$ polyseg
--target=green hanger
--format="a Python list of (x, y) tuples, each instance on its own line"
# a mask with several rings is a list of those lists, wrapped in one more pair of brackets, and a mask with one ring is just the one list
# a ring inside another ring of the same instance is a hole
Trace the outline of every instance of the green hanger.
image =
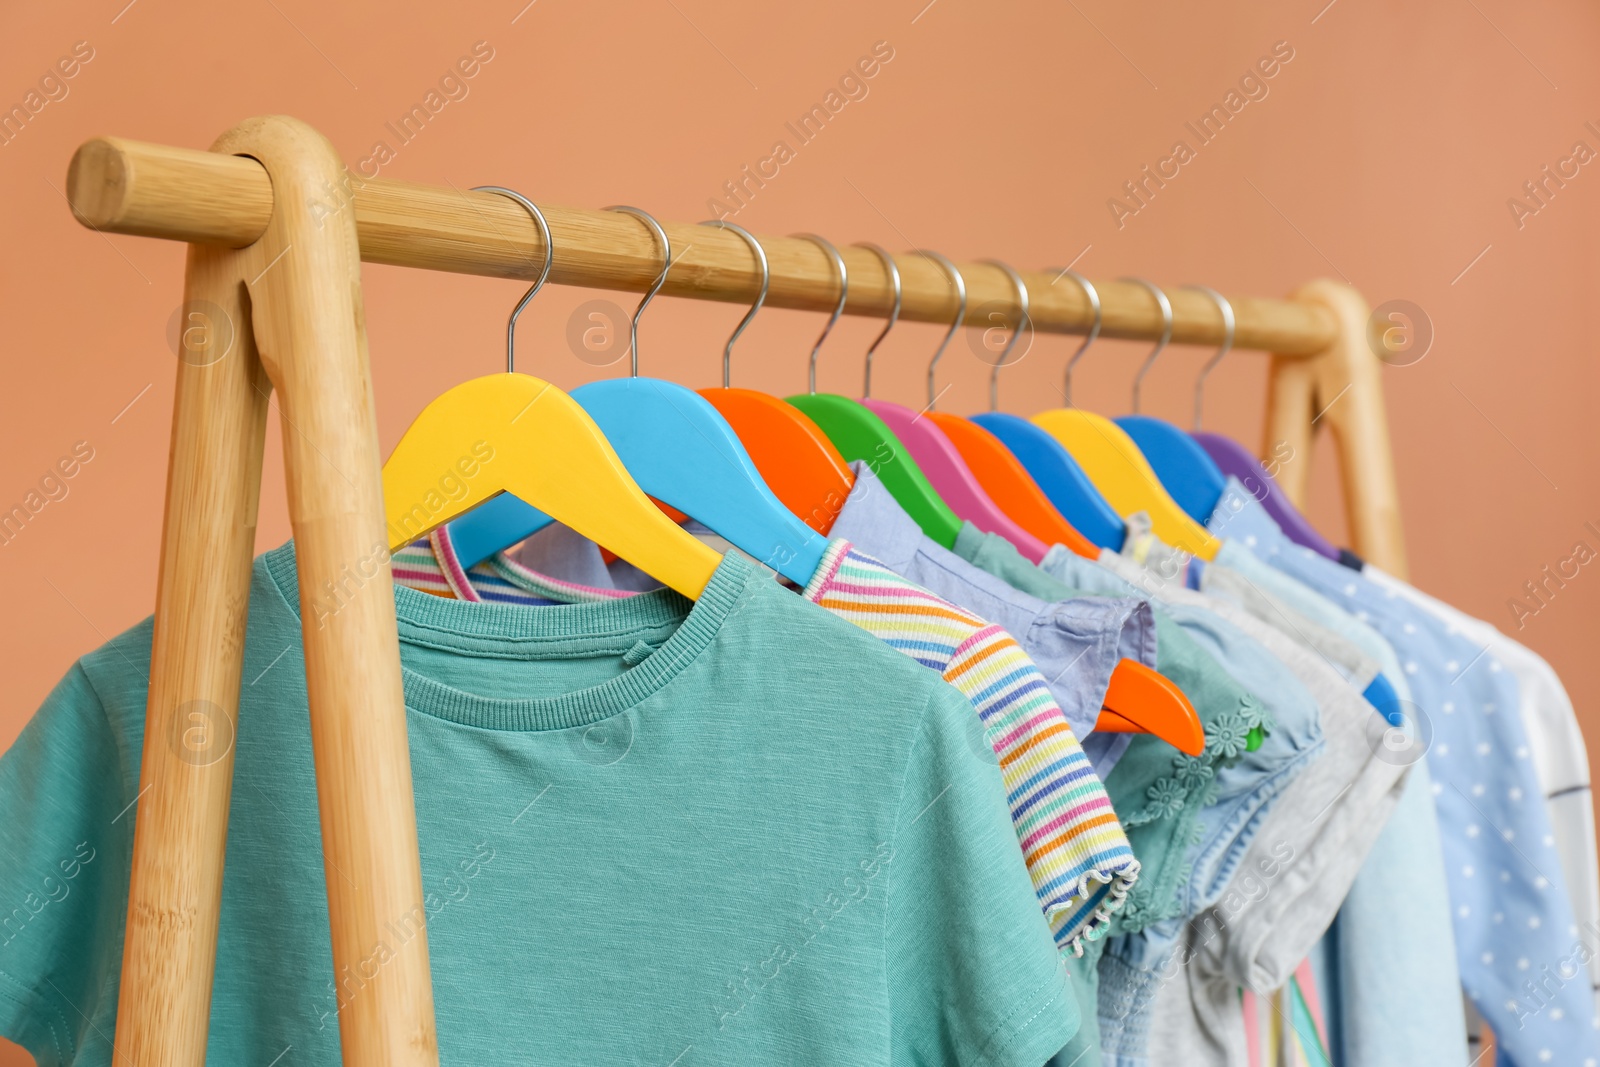
[(904, 445), (879, 417), (857, 401), (836, 394), (802, 394), (787, 398), (788, 402), (813, 420), (827, 436), (847, 462), (864, 461), (878, 477), (890, 494), (918, 524), (926, 535), (944, 547), (952, 549), (962, 522), (939, 496)]
[[(800, 410), (819, 426), (847, 462), (863, 461), (871, 468), (894, 499), (915, 520), (927, 536), (945, 548), (953, 548), (962, 521), (941, 498), (904, 445), (882, 419), (859, 402), (840, 395), (811, 393), (789, 397), (786, 401)], [(885, 327), (867, 350), (863, 395), (869, 397), (872, 357), (877, 347), (896, 323), (901, 309), (902, 288), (899, 271), (892, 257), (878, 245), (863, 243), (857, 246), (872, 250), (883, 262), (893, 289), (894, 303)]]

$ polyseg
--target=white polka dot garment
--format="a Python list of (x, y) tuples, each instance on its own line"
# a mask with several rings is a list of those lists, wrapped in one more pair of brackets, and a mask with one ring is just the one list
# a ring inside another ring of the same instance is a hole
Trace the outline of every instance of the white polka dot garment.
[(1235, 539), (1256, 538), (1252, 549), (1261, 559), (1301, 580), (1376, 628), (1398, 652), (1416, 706), (1405, 709), (1426, 742), (1450, 887), (1462, 984), (1469, 998), (1493, 1028), (1505, 1059), (1518, 1065), (1600, 1063), (1600, 1033), (1586, 965), (1600, 947), (1600, 931), (1578, 928), (1521, 718), (1516, 681), (1486, 651), (1391, 589), (1290, 542), (1243, 487), (1231, 481), (1211, 523), (1212, 532)]

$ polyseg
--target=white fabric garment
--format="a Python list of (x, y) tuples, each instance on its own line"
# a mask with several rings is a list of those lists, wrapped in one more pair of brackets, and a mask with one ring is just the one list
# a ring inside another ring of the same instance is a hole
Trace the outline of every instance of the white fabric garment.
[(1236, 604), (1255, 617), (1297, 641), (1301, 645), (1325, 658), (1357, 692), (1364, 690), (1381, 671), (1378, 661), (1366, 655), (1354, 642), (1311, 619), (1241, 572), (1227, 566), (1213, 563), (1204, 568), (1200, 589), (1205, 595), (1219, 597)]
[(1151, 1009), (1150, 1065), (1182, 1064), (1186, 1067), (1245, 1067), (1251, 1062), (1238, 992), (1241, 986), (1262, 994), (1281, 988), (1329, 924), (1408, 782), (1404, 769), (1380, 759), (1366, 740), (1364, 722), (1375, 713), (1360, 701), (1325, 719), (1326, 750), (1292, 782), (1246, 853), (1222, 902), (1185, 925), (1185, 939), (1165, 973)]
[[(1541, 657), (1486, 622), (1469, 616), (1368, 564), (1361, 572), (1376, 583), (1393, 589), (1478, 644), (1514, 674), (1518, 686), (1521, 714), (1538, 778), (1543, 788), (1575, 919), (1582, 931), (1600, 930), (1600, 866), (1591, 796), (1591, 781), (1585, 745), (1571, 701), (1554, 670)], [(1589, 961), (1590, 978), (1600, 1007), (1600, 952)]]
[[(1316, 947), (1330, 956), (1317, 976), (1332, 1051), (1345, 1063), (1362, 1067), (1408, 1067), (1420, 1063), (1466, 1067), (1469, 1060), (1449, 898), (1430, 779), (1425, 762), (1417, 762), (1394, 811), (1340, 905), (1338, 923), (1343, 936), (1330, 936)], [(1270, 609), (1258, 614), (1333, 660), (1342, 653), (1297, 616), (1262, 584), (1229, 567), (1211, 563), (1202, 574), (1203, 591), (1231, 597), (1250, 609), (1252, 592)], [(1397, 658), (1382, 637), (1335, 605), (1304, 589), (1325, 618), (1341, 616), (1341, 629), (1364, 628), (1394, 666), (1387, 674), (1399, 693), (1406, 682)], [(1256, 998), (1257, 1005), (1271, 1012), (1285, 999), (1281, 992)], [(1276, 1034), (1292, 1043), (1292, 1026), (1261, 1028), (1261, 1035)], [(1351, 648), (1377, 671), (1377, 661), (1366, 657), (1350, 638), (1336, 637)], [(1372, 681), (1372, 673), (1348, 676), (1356, 689)], [(1403, 993), (1404, 1014), (1396, 1013), (1396, 992)], [(1299, 582), (1284, 574), (1277, 585)], [(1280, 1057), (1287, 1066), (1303, 1061)]]

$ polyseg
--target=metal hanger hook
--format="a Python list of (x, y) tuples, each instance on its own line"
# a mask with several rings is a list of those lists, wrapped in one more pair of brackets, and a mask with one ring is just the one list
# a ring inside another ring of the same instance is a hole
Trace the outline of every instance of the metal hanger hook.
[(1208, 296), (1217, 304), (1224, 326), (1224, 337), (1220, 348), (1202, 367), (1196, 379), (1194, 393), (1194, 431), (1199, 432), (1201, 427), (1203, 404), (1203, 390), (1206, 377), (1232, 349), (1236, 330), (1236, 315), (1230, 300), (1215, 289), (1202, 285), (1189, 285), (1182, 288), (1201, 292)]
[(553, 242), (548, 224), (542, 212), (533, 202), (514, 190), (496, 186), (473, 187), (472, 191), (492, 192), (513, 199), (523, 206), (532, 216), (538, 228), (545, 247), (544, 261), (540, 273), (535, 281), (515, 306), (508, 319), (506, 343), (507, 373), (515, 373), (514, 358), (515, 329), (520, 314), (536, 293), (542, 288), (549, 276), (553, 263)]
[(1146, 289), (1156, 301), (1162, 313), (1163, 323), (1162, 332), (1154, 348), (1147, 356), (1136, 374), (1132, 388), (1132, 412), (1137, 415), (1140, 411), (1142, 381), (1151, 367), (1170, 341), (1173, 329), (1173, 315), (1170, 301), (1164, 291), (1146, 279), (1128, 276), (1119, 280), (1135, 283)]
[(1023, 332), (1031, 325), (1029, 291), (1020, 274), (1007, 264), (997, 259), (987, 259), (982, 261), (1003, 271), (1011, 281), (1015, 291), (1018, 314), (1018, 321), (1011, 337), (999, 355), (991, 370), (990, 391), (990, 411), (998, 411), (998, 395), (999, 373)]
[(625, 205), (612, 205), (602, 210), (626, 213), (637, 217), (647, 225), (663, 249), (663, 263), (661, 271), (638, 304), (630, 322), (630, 372), (632, 377), (638, 377), (638, 326), (642, 313), (665, 282), (672, 263), (672, 254), (670, 242), (664, 230), (651, 214), (639, 208)]
[(947, 332), (932, 356), (927, 370), (928, 410), (933, 410), (937, 399), (936, 388), (936, 366), (953, 336), (963, 324), (967, 307), (967, 292), (964, 278), (953, 262), (941, 254), (931, 250), (915, 250), (916, 254), (933, 261), (941, 267), (955, 287), (958, 297), (958, 308)]
[(1067, 407), (1073, 406), (1072, 395), (1072, 382), (1075, 366), (1097, 339), (1100, 333), (1103, 321), (1101, 301), (1096, 287), (1086, 277), (1068, 268), (1059, 271), (1056, 280), (1063, 276), (1069, 277), (1080, 287), (1091, 307), (1093, 314), (1093, 322), (1083, 341), (1068, 361), (1064, 369), (1063, 394)]
[(836, 247), (824, 237), (809, 233), (799, 233), (791, 236), (809, 241), (819, 246), (832, 261), (839, 283), (839, 297), (831, 315), (811, 350), (808, 369), (808, 389), (810, 394), (816, 395), (816, 373), (818, 356), (820, 349), (844, 310), (848, 294), (848, 273), (844, 260)]
[(896, 324), (901, 313), (903, 293), (900, 271), (892, 255), (880, 246), (869, 242), (859, 242), (853, 246), (867, 249), (877, 255), (882, 262), (891, 284), (893, 296), (892, 308), (883, 329), (870, 345), (866, 353), (864, 363), (863, 398), (869, 398), (874, 354), (879, 346)]
[(723, 388), (731, 388), (731, 361), (733, 346), (762, 307), (770, 288), (770, 269), (767, 256), (762, 245), (749, 231), (738, 225), (722, 219), (703, 221), (699, 225), (731, 230), (740, 236), (750, 248), (760, 268), (761, 276), (759, 290), (753, 303), (732, 332), (725, 344), (723, 356)]

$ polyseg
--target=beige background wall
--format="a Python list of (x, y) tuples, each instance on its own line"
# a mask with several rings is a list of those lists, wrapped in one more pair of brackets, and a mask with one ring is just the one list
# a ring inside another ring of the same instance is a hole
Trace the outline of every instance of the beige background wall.
[[(0, 147), (0, 351), (0, 511), (25, 501), (62, 456), (93, 454), (16, 537), (0, 547), (0, 749), (10, 742), (71, 660), (147, 614), (152, 602), (175, 358), (166, 333), (181, 291), (181, 247), (90, 232), (72, 222), (63, 197), (65, 165), (78, 142), (102, 132), (200, 148), (244, 116), (281, 111), (311, 121), (366, 173), (438, 183), (510, 185), (541, 201), (591, 207), (626, 201), (680, 221), (708, 217), (707, 201), (785, 140), (794, 153), (736, 217), (758, 233), (816, 230), (838, 240), (936, 248), (957, 259), (999, 256), (1023, 267), (1075, 264), (1093, 278), (1141, 272), (1167, 285), (1199, 281), (1239, 294), (1278, 294), (1315, 275), (1349, 278), (1374, 303), (1408, 299), (1426, 311), (1435, 339), (1421, 362), (1384, 371), (1415, 583), (1515, 633), (1562, 672), (1591, 738), (1600, 739), (1600, 569), (1585, 566), (1518, 632), (1507, 601), (1582, 541), (1599, 550), (1600, 477), (1595, 464), (1596, 347), (1591, 316), (1600, 167), (1582, 165), (1539, 209), (1515, 215), (1507, 201), (1583, 141), (1600, 151), (1599, 12), (1576, 2), (1310, 0), (1216, 4), (909, 0), (771, 5), (714, 0), (647, 0), (615, 6), (544, 0), (417, 6), (275, 0), (219, 5), (109, 2), (12, 6), (0, 37), (0, 105), (19, 103), (81, 42), (72, 78), (45, 81), (30, 122)], [(363, 277), (384, 449), (425, 402), (452, 383), (502, 366), (502, 320), (520, 290), (511, 283), (367, 267)], [(659, 302), (645, 321), (644, 370), (697, 386), (714, 383), (734, 308)], [(734, 383), (784, 393), (800, 390), (817, 316), (771, 310), (756, 321), (737, 356)], [(605, 294), (553, 289), (531, 305), (520, 334), (521, 367), (568, 387), (607, 373), (575, 357), (566, 336), (577, 305)], [(1254, 445), (1260, 440), (1265, 358), (1241, 352), (1213, 375), (1207, 422)], [(938, 327), (902, 325), (879, 354), (881, 396), (915, 401)], [(1090, 408), (1121, 414), (1140, 346), (1106, 342), (1082, 366), (1079, 397)], [(1005, 380), (1003, 406), (1022, 413), (1053, 402), (1068, 341), (1044, 338)], [(786, 130), (877, 44), (893, 55), (809, 144)], [(1208, 145), (1186, 130), (1275, 47), (1292, 56)], [(1146, 383), (1147, 411), (1186, 421), (1200, 351), (1173, 350)], [(1138, 213), (1116, 218), (1106, 202), (1182, 138), (1196, 154)], [(822, 388), (855, 393), (872, 322), (844, 322), (822, 358)], [(950, 350), (945, 408), (972, 412), (985, 404), (985, 370), (964, 341)], [(389, 129), (477, 47), (475, 75), (443, 84), (442, 108), (405, 144)], [(262, 549), (288, 537), (275, 428), (263, 494)], [(1318, 453), (1312, 519), (1337, 540), (1344, 530), (1330, 450)]]

